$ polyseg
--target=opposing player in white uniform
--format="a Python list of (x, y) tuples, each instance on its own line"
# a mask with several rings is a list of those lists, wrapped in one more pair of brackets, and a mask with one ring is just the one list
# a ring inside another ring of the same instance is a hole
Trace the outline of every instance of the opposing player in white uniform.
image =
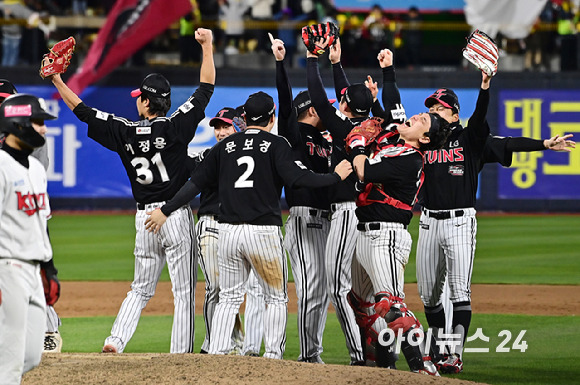
[(265, 358), (282, 359), (285, 348), (285, 333), (287, 317), (287, 266), (286, 257), (282, 246), (280, 197), (282, 185), (291, 187), (306, 186), (316, 188), (335, 184), (352, 172), (348, 162), (341, 163), (333, 174), (316, 174), (308, 170), (297, 160), (293, 159), (290, 147), (285, 139), (270, 133), (275, 121), (275, 104), (270, 96), (262, 92), (250, 95), (244, 106), (245, 116), (248, 128), (242, 132), (234, 134), (216, 145), (192, 175), (190, 180), (171, 201), (158, 210), (153, 211), (147, 225), (148, 230), (159, 231), (171, 211), (185, 202), (189, 202), (202, 188), (217, 182), (219, 190), (220, 206), (220, 233), (218, 250), (220, 291), (220, 299), (214, 314), (214, 333), (210, 346), (209, 354), (228, 354), (232, 349), (231, 337), (236, 315), (242, 302), (249, 271), (253, 270), (264, 291), (265, 300), (267, 305), (264, 324)]
[[(38, 160), (29, 156), (34, 148), (42, 146), (45, 142), (43, 135), (47, 129), (43, 120), (56, 118), (46, 112), (37, 98), (31, 95), (19, 94), (7, 98), (0, 106), (0, 131), (6, 133), (5, 143), (0, 151), (0, 376), (0, 382), (10, 384), (19, 384), (23, 373), (29, 371), (40, 363), (43, 348), (43, 341), (46, 322), (46, 309), (47, 297), (56, 302), (59, 293), (53, 293), (56, 297), (45, 296), (41, 274), (41, 263), (52, 261), (52, 249), (48, 237), (46, 225), (50, 212), (47, 190), (47, 177), (43, 166)], [(49, 284), (52, 279), (51, 274), (45, 274)]]
[[(203, 312), (206, 329), (206, 334), (201, 349), (201, 353), (207, 353), (209, 348), (214, 311), (219, 299), (218, 249), (219, 227), (219, 199), (217, 189), (212, 188), (202, 191), (200, 198), (200, 206), (198, 212), (198, 222), (196, 226), (196, 249), (198, 261), (205, 278), (205, 287), (206, 291)], [(241, 321), (238, 314), (232, 336), (235, 349), (239, 353), (251, 355), (259, 353), (261, 342), (261, 335), (263, 331), (263, 310), (265, 306), (261, 288), (257, 285), (250, 286), (253, 279), (249, 279), (245, 319), (249, 336), (246, 342)], [(235, 128), (234, 119), (243, 119), (240, 112), (230, 107), (223, 107), (209, 123), (214, 129), (214, 136), (218, 142), (245, 127)], [(200, 164), (211, 149), (207, 149), (194, 157), (194, 166)]]
[[(60, 352), (62, 348), (62, 338), (58, 329), (61, 324), (61, 322), (53, 306), (47, 304), (47, 320), (45, 337), (44, 342), (44, 348), (43, 352)], [(8, 97), (17, 93), (15, 86), (8, 80), (4, 79), (0, 79), (0, 104)], [(40, 161), (46, 171), (49, 165), (48, 151), (45, 143), (45, 144), (40, 147), (34, 149), (31, 155)], [(0, 147), (4, 142), (5, 138), (4, 133), (0, 133)]]
[(194, 341), (195, 291), (197, 270), (194, 255), (193, 214), (188, 204), (184, 204), (168, 220), (168, 224), (160, 234), (153, 235), (144, 229), (147, 212), (159, 207), (172, 197), (187, 180), (190, 173), (184, 165), (188, 163), (187, 146), (194, 136), (199, 123), (205, 116), (204, 111), (213, 93), (215, 78), (215, 68), (213, 60), (212, 31), (200, 28), (195, 31), (195, 38), (202, 46), (203, 60), (200, 72), (200, 85), (191, 97), (169, 117), (165, 117), (171, 106), (171, 88), (168, 81), (161, 74), (150, 74), (143, 81), (140, 88), (131, 93), (136, 99), (136, 106), (142, 120), (133, 122), (87, 106), (66, 85), (58, 74), (50, 77), (64, 101), (80, 120), (88, 124), (88, 136), (118, 154), (126, 170), (137, 205), (135, 224), (137, 233), (135, 243), (135, 274), (131, 289), (122, 305), (109, 337), (105, 341), (102, 352), (121, 353), (135, 332), (142, 310), (154, 294), (159, 277), (167, 261), (175, 305), (170, 353), (193, 353)]

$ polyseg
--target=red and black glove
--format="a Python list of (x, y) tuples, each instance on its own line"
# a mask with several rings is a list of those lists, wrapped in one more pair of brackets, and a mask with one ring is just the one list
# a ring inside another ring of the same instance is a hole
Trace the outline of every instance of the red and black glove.
[(348, 154), (356, 149), (357, 154), (362, 154), (367, 146), (374, 142), (379, 133), (382, 131), (383, 118), (373, 117), (364, 121), (352, 129), (345, 139), (346, 143), (346, 150)]
[(52, 258), (49, 262), (41, 262), (41, 275), (44, 288), (44, 292), (47, 305), (52, 306), (57, 302), (60, 296), (60, 283), (57, 277), (58, 272), (54, 265)]
[(65, 73), (71, 62), (72, 55), (74, 51), (76, 44), (74, 37), (72, 37), (59, 41), (51, 48), (49, 53), (44, 55), (41, 64), (40, 75), (43, 79), (52, 75)]
[[(323, 54), (328, 47), (335, 44), (339, 34), (339, 29), (334, 23), (328, 22), (326, 23), (316, 24), (308, 26), (302, 27), (302, 39), (308, 51), (318, 56)], [(327, 47), (323, 47), (320, 43), (328, 37), (329, 38)]]

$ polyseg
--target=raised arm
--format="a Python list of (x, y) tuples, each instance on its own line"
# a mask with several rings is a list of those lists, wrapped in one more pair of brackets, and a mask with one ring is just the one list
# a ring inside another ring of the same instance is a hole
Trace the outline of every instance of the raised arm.
[(195, 38), (202, 48), (202, 63), (200, 71), (200, 82), (203, 83), (215, 84), (216, 72), (214, 63), (213, 52), (213, 38), (212, 31), (208, 29), (202, 28), (198, 28), (195, 32)]
[(56, 74), (51, 76), (51, 80), (53, 84), (56, 88), (65, 103), (71, 111), (75, 109), (75, 107), (79, 105), (82, 101), (66, 84), (62, 79), (60, 74)]
[(485, 140), (490, 132), (489, 126), (486, 119), (489, 103), (489, 90), (491, 77), (490, 77), (482, 71), (482, 79), (481, 86), (477, 101), (475, 110), (469, 119), (468, 126), (470, 130), (469, 134), (475, 136), (480, 140)]

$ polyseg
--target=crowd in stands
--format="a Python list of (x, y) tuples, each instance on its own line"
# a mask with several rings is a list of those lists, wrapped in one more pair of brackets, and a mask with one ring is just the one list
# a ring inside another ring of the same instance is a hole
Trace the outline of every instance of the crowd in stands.
[[(148, 64), (146, 57), (151, 52), (168, 52), (179, 53), (179, 64), (197, 66), (200, 61), (200, 51), (194, 42), (193, 31), (200, 26), (213, 29), (215, 36), (216, 53), (223, 55), (258, 54), (268, 52), (270, 43), (266, 32), (271, 32), (285, 42), (291, 66), (304, 66), (304, 48), (300, 40), (301, 29), (304, 25), (329, 21), (339, 25), (345, 65), (352, 67), (371, 67), (376, 63), (375, 53), (384, 47), (396, 52), (399, 67), (411, 69), (424, 66), (461, 65), (461, 55), (449, 55), (450, 62), (443, 61), (446, 55), (436, 54), (448, 50), (448, 46), (436, 47), (446, 41), (457, 41), (457, 47), (451, 47), (459, 52), (464, 41), (453, 37), (469, 34), (469, 28), (464, 20), (459, 21), (463, 28), (452, 30), (443, 21), (440, 26), (424, 22), (434, 14), (422, 14), (418, 8), (412, 7), (405, 12), (395, 13), (383, 9), (378, 5), (372, 5), (367, 12), (347, 12), (336, 9), (331, 0), (190, 0), (193, 6), (192, 12), (184, 16), (169, 29), (137, 53), (127, 64), (135, 66)], [(78, 39), (76, 60), (82, 60), (99, 30), (57, 28), (50, 31), (41, 23), (50, 16), (78, 15), (88, 17), (105, 17), (115, 4), (115, 0), (5, 0), (0, 3), (0, 12), (4, 13), (4, 21), (16, 17), (25, 19), (26, 23), (2, 25), (2, 66), (36, 65), (50, 44), (72, 34)], [(578, 70), (577, 26), (580, 13), (571, 0), (550, 0), (538, 18), (527, 39), (513, 40), (496, 36), (503, 54), (524, 56), (521, 69), (535, 71)], [(442, 38), (429, 40), (435, 30)], [(558, 58), (559, 67), (552, 64), (552, 58)], [(13, 11), (15, 4), (20, 8), (20, 14)], [(31, 13), (38, 14), (38, 18), (30, 18)], [(19, 45), (27, 48), (18, 50)]]

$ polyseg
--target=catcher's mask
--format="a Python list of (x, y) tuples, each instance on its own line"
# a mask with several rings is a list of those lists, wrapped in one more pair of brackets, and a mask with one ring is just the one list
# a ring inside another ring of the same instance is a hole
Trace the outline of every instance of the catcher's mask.
[(437, 90), (430, 96), (425, 100), (424, 104), (428, 108), (438, 103), (444, 106), (444, 107), (452, 109), (453, 113), (459, 113), (460, 109), (459, 101), (457, 96), (454, 91), (448, 88), (442, 88)]
[(30, 147), (34, 148), (43, 146), (45, 142), (45, 138), (32, 127), (32, 120), (52, 120), (57, 118), (48, 113), (45, 106), (44, 100), (29, 94), (15, 94), (5, 99), (0, 106), (0, 132), (13, 134)]

